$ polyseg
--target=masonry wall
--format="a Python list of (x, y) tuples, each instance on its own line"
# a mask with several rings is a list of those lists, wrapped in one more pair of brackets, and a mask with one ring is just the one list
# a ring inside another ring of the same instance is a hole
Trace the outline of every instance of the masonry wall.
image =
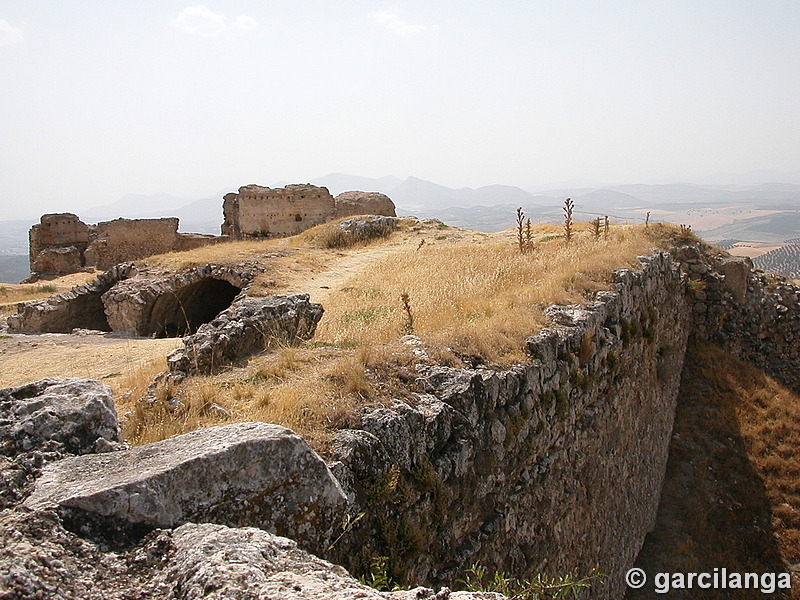
[(689, 297), (694, 321), (694, 332), (701, 338), (708, 339), (742, 359), (755, 365), (787, 386), (800, 393), (800, 289), (782, 276), (755, 271), (749, 258), (729, 256), (719, 251), (701, 251), (696, 243), (686, 243), (673, 248), (672, 253), (679, 261), (682, 269), (691, 280)]
[(588, 307), (552, 307), (549, 315), (561, 325), (544, 330), (527, 341), (532, 362), (503, 371), (456, 369), (433, 365), (418, 365), (417, 399), (361, 411), (356, 429), (342, 431), (334, 441), (334, 471), (353, 500), (353, 512), (366, 514), (334, 549), (332, 557), (353, 571), (364, 572), (372, 556), (388, 556), (392, 576), (408, 581), (451, 584), (473, 563), (522, 577), (542, 572), (557, 575), (599, 567), (609, 578), (592, 592), (592, 598), (620, 599), (625, 589), (623, 574), (633, 563), (655, 519), (666, 462), (684, 353), (691, 324), (682, 277), (668, 255), (658, 254), (639, 271), (617, 271), (613, 292), (600, 292)]
[(335, 206), (334, 199), (326, 188), (310, 185), (297, 184), (275, 189), (254, 185), (242, 186), (237, 193), (231, 193), (224, 196), (223, 211), (225, 220), (222, 226), (222, 233), (236, 238), (257, 237), (269, 237), (293, 235), (315, 225), (323, 223), (333, 218), (335, 214)]
[(179, 222), (178, 218), (164, 218), (160, 219), (119, 219), (100, 223), (95, 226), (95, 238), (85, 252), (86, 263), (102, 269), (107, 269), (116, 264), (170, 251), (175, 247)]
[[(60, 213), (42, 215), (39, 223), (32, 226), (29, 232), (29, 255), (31, 268), (34, 272), (43, 268), (51, 268), (55, 273), (70, 272), (63, 270), (71, 268), (75, 263), (77, 254), (77, 267), (82, 266), (82, 255), (90, 240), (90, 228), (75, 215), (70, 213)], [(59, 250), (51, 257), (40, 260), (40, 253), (49, 250)], [(60, 262), (58, 258), (59, 254), (64, 257)]]

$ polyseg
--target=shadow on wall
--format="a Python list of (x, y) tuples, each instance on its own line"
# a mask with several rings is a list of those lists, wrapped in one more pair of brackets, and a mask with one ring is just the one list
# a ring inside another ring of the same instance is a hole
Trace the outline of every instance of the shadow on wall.
[[(635, 565), (644, 570), (648, 578), (647, 584), (639, 590), (628, 588), (627, 600), (651, 599), (655, 588), (653, 579), (657, 573), (714, 573), (714, 568), (740, 573), (781, 573), (789, 571), (777, 542), (772, 520), (773, 508), (767, 485), (748, 454), (749, 440), (743, 435), (741, 417), (736, 408), (753, 399), (739, 396), (725, 383), (720, 384), (719, 373), (741, 373), (741, 365), (716, 347), (705, 344), (690, 346), (687, 352), (666, 474), (655, 528), (647, 537)], [(694, 589), (674, 589), (664, 596), (673, 599), (720, 598), (750, 600), (763, 594), (754, 589), (699, 590), (695, 585)], [(789, 598), (785, 590), (776, 590), (769, 598)], [(739, 376), (750, 378), (750, 371)]]

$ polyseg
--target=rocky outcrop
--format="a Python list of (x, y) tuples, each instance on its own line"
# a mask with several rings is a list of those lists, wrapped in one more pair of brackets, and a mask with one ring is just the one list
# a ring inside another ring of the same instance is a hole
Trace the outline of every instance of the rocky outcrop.
[(394, 217), (381, 216), (377, 215), (363, 215), (343, 220), (338, 224), (338, 228), (346, 235), (356, 241), (363, 241), (383, 237), (397, 229), (398, 223), (398, 219)]
[(39, 510), (58, 507), (146, 527), (172, 527), (187, 522), (213, 522), (236, 526), (255, 526), (291, 537), (307, 547), (319, 551), (327, 546), (335, 525), (341, 521), (344, 499), (342, 491), (324, 463), (300, 436), (283, 427), (261, 423), (242, 423), (199, 430), (162, 441), (117, 452), (68, 458), (45, 466), (32, 494), (25, 502), (26, 507)]
[(169, 353), (167, 361), (171, 373), (179, 375), (194, 373), (211, 373), (223, 366), (234, 363), (260, 352), (276, 342), (293, 343), (311, 338), (324, 311), (320, 304), (310, 302), (308, 294), (291, 296), (273, 296), (262, 298), (244, 298), (222, 312), (210, 322), (201, 326), (195, 334), (184, 339), (184, 347)]
[[(87, 380), (46, 380), (0, 392), (4, 434), (21, 429), (32, 443), (21, 443), (21, 448), (49, 447), (65, 451), (41, 452), (35, 449), (16, 453), (15, 460), (26, 457), (29, 463), (14, 463), (0, 455), (0, 597), (9, 600), (76, 600), (185, 599), (208, 598), (222, 600), (363, 598), (369, 600), (456, 600), (503, 599), (497, 594), (452, 593), (421, 588), (383, 594), (355, 580), (345, 570), (299, 549), (297, 540), (307, 548), (326, 549), (340, 522), (346, 500), (338, 483), (324, 463), (299, 436), (282, 427), (260, 423), (246, 423), (206, 429), (134, 449), (65, 457), (67, 451), (90, 452), (99, 448), (88, 431), (117, 440), (118, 430), (107, 386)], [(6, 493), (9, 473), (36, 480), (34, 493), (21, 505), (26, 490), (14, 497)], [(281, 537), (265, 530), (284, 532), (296, 539)], [(169, 529), (156, 529), (141, 539), (142, 533), (159, 525)], [(56, 426), (56, 415), (71, 425)], [(259, 526), (233, 528), (223, 523)], [(16, 452), (15, 444), (7, 444), (5, 450)], [(214, 523), (181, 523), (189, 519)]]
[(211, 600), (349, 600), (355, 598), (366, 600), (503, 600), (499, 594), (434, 592), (424, 588), (386, 593), (375, 590), (357, 581), (343, 569), (299, 549), (294, 541), (255, 528), (233, 528), (209, 524), (185, 524), (173, 530), (155, 531), (133, 547), (111, 552), (100, 543), (82, 538), (64, 529), (55, 513), (48, 511), (7, 511), (0, 512), (0, 593), (5, 600), (161, 600), (196, 600), (200, 598)]
[(114, 450), (122, 441), (111, 390), (108, 386), (95, 381), (78, 379), (53, 379), (42, 380), (22, 386), (0, 390), (0, 453), (10, 457), (22, 452), (45, 449), (75, 454)]
[(338, 194), (335, 198), (335, 217), (339, 218), (357, 215), (380, 215), (392, 217), (396, 216), (395, 206), (391, 199), (383, 193), (377, 192), (349, 191)]

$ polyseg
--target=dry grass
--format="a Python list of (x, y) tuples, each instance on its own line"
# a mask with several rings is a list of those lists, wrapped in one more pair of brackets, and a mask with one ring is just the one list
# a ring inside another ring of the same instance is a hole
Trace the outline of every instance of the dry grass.
[(125, 426), (127, 440), (138, 445), (201, 427), (254, 419), (280, 424), (301, 433), (323, 452), (335, 429), (344, 424), (357, 406), (408, 396), (413, 386), (413, 354), (396, 340), (411, 330), (423, 339), (431, 359), (452, 365), (464, 364), (461, 360), (503, 364), (524, 359), (524, 339), (546, 324), (542, 308), (552, 303), (578, 303), (596, 290), (607, 287), (613, 268), (638, 265), (637, 255), (648, 254), (659, 241), (639, 227), (614, 226), (607, 240), (594, 240), (588, 224), (575, 224), (570, 245), (565, 245), (561, 226), (535, 226), (531, 251), (520, 256), (512, 231), (486, 235), (404, 218), (397, 234), (345, 249), (326, 249), (333, 222), (285, 239), (223, 244), (146, 259), (150, 267), (175, 269), (210, 262), (236, 262), (255, 259), (268, 271), (258, 279), (275, 278), (263, 293), (312, 289), (312, 299), (322, 299), (326, 311), (313, 341), (302, 347), (284, 349), (255, 358), (247, 365), (213, 377), (192, 377), (176, 388), (160, 388), (156, 404), (137, 404)]
[[(756, 368), (707, 343), (690, 347), (686, 359), (667, 472), (656, 525), (637, 562), (647, 572), (697, 572), (723, 566), (735, 572), (781, 572), (800, 560), (800, 397)], [(753, 598), (746, 593), (737, 595), (731, 592), (729, 598)], [(800, 598), (796, 582), (792, 598)], [(630, 598), (648, 597), (643, 593)]]
[(413, 313), (413, 331), (431, 345), (449, 347), (464, 355), (477, 355), (489, 361), (507, 362), (524, 359), (523, 340), (547, 323), (542, 308), (553, 303), (576, 303), (584, 301), (587, 295), (608, 285), (611, 271), (618, 267), (638, 265), (636, 257), (650, 252), (655, 242), (641, 228), (621, 226), (614, 228), (608, 240), (594, 241), (587, 232), (574, 233), (571, 245), (565, 244), (556, 227), (537, 227), (532, 250), (522, 256), (515, 246), (511, 232), (480, 242), (442, 246), (430, 245), (402, 250), (375, 262), (369, 269), (347, 281), (345, 285), (331, 295), (316, 338), (340, 347), (388, 342), (407, 332), (408, 316), (402, 297), (406, 293)]
[(78, 284), (87, 282), (94, 277), (94, 273), (81, 272), (72, 274), (51, 280), (27, 284), (0, 284), (0, 314), (8, 314), (16, 312), (16, 303), (44, 298), (53, 294), (67, 291)]
[(221, 376), (192, 378), (178, 388), (163, 386), (157, 392), (158, 401), (152, 404), (139, 403), (125, 428), (126, 439), (135, 444), (148, 443), (201, 427), (252, 420), (280, 424), (301, 434), (318, 449), (324, 450), (334, 431), (345, 423), (357, 404), (371, 401), (375, 394), (367, 375), (366, 356), (360, 353), (355, 354), (332, 348), (293, 348), (289, 347), (254, 359), (248, 367)]

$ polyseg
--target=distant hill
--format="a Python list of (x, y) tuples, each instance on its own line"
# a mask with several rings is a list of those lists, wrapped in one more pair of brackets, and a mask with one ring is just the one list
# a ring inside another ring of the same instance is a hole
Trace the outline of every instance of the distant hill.
[(779, 274), (791, 279), (800, 279), (800, 244), (793, 243), (775, 249), (753, 259), (753, 263), (756, 268), (761, 270)]

